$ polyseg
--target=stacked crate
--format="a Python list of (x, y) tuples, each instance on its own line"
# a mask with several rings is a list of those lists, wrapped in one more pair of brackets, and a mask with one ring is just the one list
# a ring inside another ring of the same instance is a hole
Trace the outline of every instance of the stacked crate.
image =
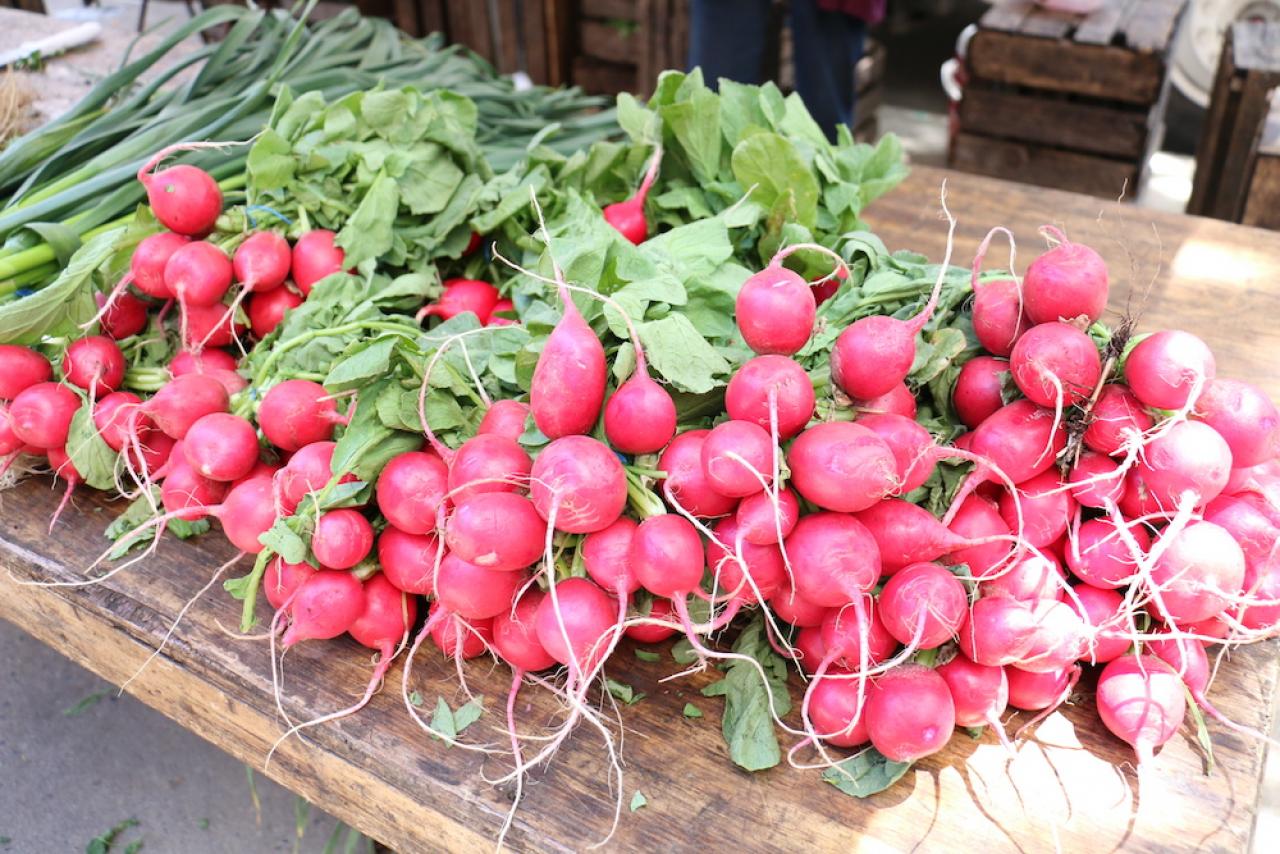
[(1160, 144), (1167, 95), (1169, 57), (1186, 0), (1106, 0), (1101, 8), (1086, 16), (1045, 11), (1028, 0), (1014, 0), (993, 7), (983, 16), (966, 52), (966, 81), (952, 137), (948, 162), (953, 168), (1022, 182), (1115, 198), (1136, 196), (1150, 155)]
[(576, 38), (576, 49), (572, 63), (572, 82), (590, 93), (615, 94), (619, 92), (648, 93), (661, 70), (685, 67), (688, 45), (688, 0), (577, 0), (573, 2)]

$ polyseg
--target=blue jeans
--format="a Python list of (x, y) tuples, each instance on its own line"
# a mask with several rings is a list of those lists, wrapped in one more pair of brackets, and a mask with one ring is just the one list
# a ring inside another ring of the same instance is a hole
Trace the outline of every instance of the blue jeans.
[[(814, 0), (790, 0), (790, 9), (796, 88), (813, 118), (833, 140), (837, 124), (851, 125), (855, 99), (854, 69), (863, 52), (866, 26), (863, 21), (850, 15), (820, 10)], [(701, 68), (708, 85), (714, 87), (719, 77), (750, 84), (763, 83), (764, 53), (768, 39), (771, 0), (692, 0), (689, 66)]]

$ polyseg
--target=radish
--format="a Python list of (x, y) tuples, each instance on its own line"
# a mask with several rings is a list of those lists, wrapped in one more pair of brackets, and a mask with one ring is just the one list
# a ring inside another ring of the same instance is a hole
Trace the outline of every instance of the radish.
[(206, 347), (224, 347), (236, 342), (245, 330), (245, 326), (236, 319), (236, 311), (219, 302), (209, 306), (184, 305), (185, 329), (182, 333), (182, 344), (186, 349), (200, 350)]
[(920, 649), (933, 649), (952, 639), (968, 617), (968, 597), (964, 585), (946, 569), (934, 563), (917, 563), (902, 569), (888, 579), (879, 597), (879, 615), (890, 635), (903, 644), (913, 644)]
[(1037, 258), (1028, 266), (1023, 283), (1023, 293), (1026, 312), (1032, 323), (1041, 324), (1062, 320), (1071, 321), (1083, 318), (1090, 323), (1096, 322), (1105, 309), (1109, 292), (1109, 280), (1106, 265), (1100, 255), (1088, 246), (1067, 241), (1058, 233), (1061, 242)]
[(478, 494), (492, 492), (516, 492), (524, 490), (528, 485), (533, 463), (528, 454), (515, 440), (503, 435), (488, 433), (474, 436), (459, 447), (449, 464), (448, 475), (449, 495), (457, 502)]
[[(377, 506), (389, 523), (407, 534), (423, 535), (435, 531), (437, 514), (444, 502), (448, 488), (449, 470), (443, 461), (432, 452), (410, 451), (398, 455), (387, 462), (378, 477), (375, 494)], [(332, 457), (332, 444), (328, 455)]]
[(980, 583), (978, 589), (981, 596), (1005, 596), (1026, 602), (1032, 602), (1044, 599), (1056, 599), (1065, 587), (1065, 574), (1057, 558), (1052, 553), (1032, 551), (1025, 554), (1008, 568)]
[(110, 338), (117, 341), (136, 335), (145, 329), (148, 322), (147, 303), (128, 293), (122, 293), (110, 306), (106, 305), (107, 296), (95, 293), (95, 299), (101, 311), (99, 321), (103, 333)]
[(277, 328), (290, 311), (303, 303), (304, 299), (290, 287), (283, 286), (264, 292), (255, 292), (246, 301), (245, 310), (248, 317), (251, 331), (254, 336), (260, 339), (264, 338)]
[(955, 708), (956, 726), (968, 727), (992, 726), (1003, 742), (1007, 741), (1000, 718), (1008, 706), (1009, 690), (1008, 679), (1003, 668), (980, 665), (971, 661), (960, 653), (948, 662), (937, 667), (935, 672), (944, 679), (952, 697)]
[(853, 679), (826, 677), (815, 679), (809, 692), (808, 713), (816, 737), (837, 747), (853, 747), (866, 743), (869, 739), (863, 708), (865, 704), (859, 696), (859, 687)]
[[(1090, 585), (1106, 589), (1122, 587), (1133, 577), (1137, 570), (1136, 560), (1142, 559), (1144, 555), (1133, 555), (1110, 518), (1086, 520), (1072, 536), (1066, 554), (1067, 566), (1075, 576)], [(1151, 540), (1146, 528), (1137, 523), (1128, 523), (1128, 534), (1144, 553), (1150, 546)]]
[(637, 366), (631, 377), (610, 396), (604, 405), (604, 429), (610, 444), (620, 452), (634, 455), (658, 452), (672, 440), (677, 427), (677, 412), (671, 395), (648, 374), (641, 359), (637, 356)]
[(986, 459), (989, 465), (1002, 471), (1015, 484), (1023, 482), (1051, 468), (1057, 455), (1066, 446), (1066, 434), (1060, 422), (1052, 412), (1026, 400), (1020, 400), (1006, 405), (984, 420), (974, 432), (971, 448), (972, 453)]
[[(205, 478), (187, 463), (181, 454), (171, 461), (161, 487), (161, 499), (167, 515), (187, 521), (193, 521), (214, 515), (229, 490), (229, 484)], [(163, 526), (167, 520), (162, 517), (154, 521), (156, 526)]]
[(416, 315), (418, 321), (425, 317), (435, 316), (446, 321), (465, 312), (473, 313), (482, 324), (486, 324), (499, 299), (498, 289), (488, 282), (462, 278), (453, 278), (443, 280), (443, 292), (437, 301), (424, 306)]
[(433, 602), (427, 624), (431, 625), (430, 638), (446, 657), (464, 660), (472, 659), (484, 654), (493, 640), (493, 618), (467, 620), (445, 612), (444, 617), (432, 623), (431, 618), (440, 609)]
[(914, 396), (905, 383), (899, 383), (888, 392), (883, 395), (867, 400), (859, 400), (853, 401), (853, 407), (858, 413), (875, 414), (890, 414), (897, 415), (914, 420), (917, 414), (917, 404)]
[(864, 594), (848, 606), (827, 609), (819, 626), (823, 654), (816, 672), (823, 673), (826, 665), (834, 664), (840, 668), (859, 672), (889, 659), (898, 647), (898, 642), (888, 630), (882, 618), (882, 609), (870, 595)]
[(1034, 326), (1019, 338), (1010, 355), (1010, 367), (1014, 381), (1028, 399), (1043, 406), (1060, 409), (1090, 397), (1101, 376), (1101, 362), (1097, 347), (1089, 336), (1067, 323), (1049, 322)]
[(1211, 427), (1201, 422), (1186, 421), (1176, 423), (1145, 444), (1142, 456), (1130, 471), (1131, 484), (1126, 489), (1135, 491), (1135, 497), (1124, 496), (1126, 500), (1149, 502), (1156, 508), (1171, 515), (1183, 500), (1190, 500), (1195, 507), (1203, 506), (1221, 494), (1230, 477), (1232, 461), (1231, 453), (1226, 441)]
[(289, 275), (292, 260), (290, 246), (285, 238), (275, 232), (262, 231), (251, 234), (233, 252), (232, 266), (235, 279), (251, 292), (267, 292), (282, 286)]
[(499, 656), (511, 666), (513, 670), (535, 672), (547, 669), (555, 665), (557, 661), (547, 650), (539, 639), (535, 626), (536, 615), (542, 602), (546, 599), (545, 594), (533, 587), (517, 599), (511, 609), (500, 612), (493, 620), (493, 645)]
[(856, 512), (867, 508), (893, 492), (898, 484), (897, 462), (890, 447), (874, 432), (855, 423), (845, 422), (826, 422), (809, 427), (794, 440), (787, 454), (787, 461), (792, 474), (792, 485), (803, 497), (826, 510)]
[[(1246, 583), (1246, 592), (1242, 602), (1233, 608), (1230, 612), (1246, 630), (1263, 632), (1273, 637), (1280, 628), (1280, 561), (1272, 559), (1252, 568)], [(1197, 634), (1206, 634), (1197, 623), (1194, 628)], [(1225, 637), (1230, 631), (1229, 627), (1221, 636)], [(1184, 630), (1193, 630), (1188, 626), (1183, 626)]]
[(285, 607), (290, 601), (295, 591), (307, 580), (318, 571), (306, 562), (294, 564), (286, 562), (282, 557), (277, 556), (268, 563), (263, 576), (262, 589), (270, 605), (277, 610)]
[(1124, 365), (1124, 374), (1127, 385), (1143, 404), (1160, 409), (1177, 410), (1186, 406), (1194, 394), (1199, 395), (1215, 377), (1216, 369), (1214, 357), (1208, 347), (1201, 339), (1187, 332), (1168, 330), (1155, 333), (1144, 339), (1129, 354)]
[(177, 443), (170, 437), (159, 431), (151, 430), (137, 445), (131, 442), (125, 447), (124, 456), (131, 471), (145, 483), (159, 473), (168, 461)]
[(491, 570), (472, 564), (449, 552), (440, 562), (435, 579), (435, 594), (439, 603), (451, 613), (468, 620), (480, 620), (493, 617), (510, 607), (517, 593), (528, 581), (528, 574), (522, 571), (508, 572)]
[(1016, 529), (1018, 524), (1017, 512), (1020, 507), (1022, 519), (1021, 540), (1034, 548), (1043, 548), (1060, 539), (1067, 529), (1068, 523), (1076, 509), (1076, 503), (1056, 472), (1048, 471), (1022, 482), (1017, 488), (1018, 501), (1016, 506), (1012, 495), (1006, 491), (1000, 498), (999, 509), (1001, 516), (1011, 531)]
[[(130, 392), (113, 392), (102, 397), (93, 409), (93, 420), (98, 433), (110, 448), (118, 453), (122, 452), (129, 441), (130, 435), (129, 423), (132, 410), (141, 405), (141, 398)], [(139, 437), (145, 440), (155, 430), (148, 420), (143, 420), (138, 425)]]
[(738, 505), (735, 515), (743, 540), (754, 545), (773, 545), (790, 534), (799, 519), (800, 511), (799, 502), (794, 491), (784, 488), (777, 492), (775, 508), (773, 492), (768, 491), (744, 498)]
[(969, 620), (960, 628), (958, 645), (965, 656), (977, 663), (988, 666), (1002, 666), (1020, 661), (1035, 639), (1036, 627), (1035, 614), (1029, 604), (1008, 597), (996, 596), (980, 598), (970, 608)]
[(9, 425), (15, 437), (25, 444), (40, 449), (61, 448), (66, 445), (71, 420), (81, 405), (80, 398), (66, 386), (52, 382), (39, 382), (25, 388), (14, 397), (8, 407)]
[(1130, 617), (1130, 612), (1122, 595), (1118, 591), (1096, 588), (1086, 583), (1073, 588), (1072, 606), (1089, 628), (1087, 645), (1078, 660), (1091, 663), (1104, 663), (1114, 660), (1127, 652), (1131, 645), (1128, 637), (1129, 627), (1126, 622)]
[[(312, 443), (301, 448), (291, 456), (279, 476), (281, 497), (287, 509), (291, 512), (298, 507), (309, 493), (320, 491), (333, 478), (331, 463), (336, 444), (330, 441)], [(354, 475), (347, 474), (338, 482), (348, 482), (354, 480)], [(435, 527), (433, 515), (430, 527)]]
[(1134, 441), (1154, 425), (1154, 420), (1137, 397), (1125, 386), (1113, 383), (1104, 385), (1090, 412), (1091, 417), (1084, 435), (1084, 443), (1090, 449), (1102, 454), (1114, 455), (1124, 450), (1126, 443)]
[(416, 597), (405, 594), (391, 583), (383, 574), (379, 573), (368, 579), (364, 584), (365, 602), (363, 610), (347, 631), (357, 642), (380, 653), (380, 660), (371, 681), (374, 685), (381, 679), (393, 660), (395, 647), (408, 632), (416, 620), (417, 610)]
[(214, 515), (221, 523), (227, 539), (239, 550), (249, 554), (259, 554), (265, 548), (258, 538), (272, 527), (277, 518), (272, 500), (272, 482), (270, 478), (261, 476), (243, 481), (229, 489), (218, 506), (210, 509), (210, 515)]
[(362, 583), (351, 573), (332, 570), (322, 570), (305, 580), (298, 588), (289, 607), (290, 624), (282, 639), (282, 644), (287, 648), (300, 641), (331, 639), (349, 630), (364, 611), (366, 596)]
[(106, 336), (90, 336), (73, 342), (67, 347), (62, 364), (62, 372), (66, 381), (89, 392), (94, 396), (115, 391), (123, 382), (126, 365), (123, 353), (115, 342)]
[[(941, 524), (927, 509), (900, 499), (892, 498), (878, 502), (856, 516), (876, 541), (884, 574), (891, 575), (907, 565), (929, 561), (962, 547), (968, 541)], [(1002, 557), (1005, 550), (1002, 546), (1000, 552)]]
[(568, 289), (562, 284), (559, 289), (564, 314), (547, 339), (535, 365), (530, 391), (530, 406), (534, 422), (543, 434), (554, 440), (569, 435), (590, 433), (599, 418), (604, 398), (607, 371), (603, 346), (572, 301)]
[(912, 762), (942, 749), (949, 740), (955, 725), (955, 708), (946, 681), (933, 670), (920, 665), (904, 664), (894, 668), (878, 677), (872, 684), (865, 707), (867, 733), (873, 745), (885, 757), (896, 762)]
[(53, 375), (52, 366), (46, 358), (36, 351), (19, 345), (0, 344), (0, 401), (12, 401), (24, 390), (39, 383), (49, 382)]
[(626, 239), (637, 246), (648, 237), (648, 224), (645, 216), (644, 207), (647, 195), (658, 175), (662, 158), (662, 150), (659, 146), (655, 151), (640, 185), (635, 194), (626, 200), (607, 205), (602, 209), (603, 218)]
[(706, 436), (701, 446), (700, 457), (704, 477), (711, 488), (722, 495), (739, 498), (756, 494), (768, 488), (771, 478), (774, 444), (766, 430), (751, 422), (730, 420), (717, 425)]
[(531, 497), (538, 513), (558, 530), (568, 533), (590, 533), (605, 529), (620, 516), (627, 500), (626, 476), (617, 457), (605, 444), (587, 436), (566, 436), (552, 442), (540, 451), (531, 471)]
[(346, 417), (338, 414), (336, 404), (325, 388), (318, 383), (309, 380), (291, 379), (272, 386), (263, 397), (257, 412), (257, 420), (265, 438), (273, 445), (283, 451), (293, 452), (306, 445), (331, 439), (336, 425), (346, 423)]
[(317, 518), (311, 538), (311, 548), (316, 560), (325, 567), (338, 570), (353, 568), (366, 558), (372, 550), (374, 539), (373, 529), (368, 521), (357, 509), (342, 508), (321, 512)]
[(793, 437), (803, 429), (813, 415), (815, 408), (815, 397), (812, 382), (802, 367), (787, 357), (776, 355), (765, 355), (751, 359), (738, 369), (727, 385), (725, 396), (726, 411), (732, 419), (750, 421), (767, 430), (771, 429), (771, 411), (776, 410), (777, 434), (780, 441)]
[(1011, 279), (988, 281), (983, 285), (973, 284), (974, 298), (972, 310), (972, 321), (975, 333), (982, 347), (994, 356), (1008, 357), (1018, 339), (1031, 324), (1026, 316), (1018, 282)]
[(952, 404), (960, 420), (970, 429), (976, 429), (985, 419), (1003, 406), (1003, 380), (1010, 370), (1008, 360), (984, 356), (980, 356), (966, 362), (961, 369), (952, 392)]
[[(791, 647), (792, 653), (788, 656), (797, 663), (803, 673), (810, 675), (815, 674), (826, 655), (826, 649), (822, 639), (822, 631), (820, 626), (807, 626), (796, 631)], [(856, 688), (855, 682), (851, 680), (834, 679), (827, 682), (845, 682), (851, 687)], [(811, 689), (811, 705), (819, 700), (816, 695), (818, 689)], [(815, 722), (815, 728), (819, 727)]]
[[(19, 452), (26, 447), (25, 443), (14, 434), (10, 417), (8, 404), (0, 399), (0, 457), (6, 457)], [(4, 470), (0, 470), (1, 475)]]
[(499, 400), (493, 402), (488, 408), (477, 429), (477, 435), (492, 434), (499, 435), (516, 442), (524, 432), (529, 410), (528, 404), (514, 400)]
[(892, 493), (900, 495), (911, 492), (924, 484), (933, 473), (936, 466), (933, 438), (925, 428), (912, 419), (897, 414), (869, 414), (860, 416), (856, 423), (876, 433), (890, 449), (895, 459), (896, 475), (896, 487)]
[(664, 514), (651, 517), (641, 522), (633, 533), (628, 553), (628, 559), (631, 571), (642, 586), (655, 595), (675, 600), (698, 588), (702, 580), (705, 563), (702, 543), (697, 531), (688, 520), (673, 514)]
[(474, 495), (457, 503), (446, 524), (445, 540), (448, 550), (462, 559), (478, 566), (497, 571), (514, 571), (530, 566), (541, 556), (546, 532), (546, 525), (531, 501), (523, 496), (505, 492), (490, 492)]
[(219, 303), (230, 287), (233, 275), (232, 263), (224, 251), (215, 245), (204, 241), (193, 241), (177, 248), (166, 263), (164, 270), (165, 285), (179, 304), (185, 307), (209, 307)]
[(1210, 426), (1224, 438), (1230, 448), (1234, 467), (1250, 467), (1280, 456), (1280, 412), (1261, 390), (1251, 384), (1228, 379), (1215, 379), (1206, 388), (1196, 403), (1195, 416)]
[(694, 430), (679, 434), (671, 441), (659, 458), (656, 468), (666, 474), (663, 484), (663, 494), (667, 500), (695, 517), (710, 518), (725, 515), (733, 511), (737, 503), (735, 499), (721, 494), (715, 490), (707, 480), (701, 462), (701, 450), (710, 430)]
[(206, 349), (199, 352), (182, 351), (175, 355), (169, 364), (169, 372), (174, 377), (190, 373), (209, 373), (220, 370), (235, 371), (238, 366), (235, 358), (225, 351), (216, 349)]
[(1087, 626), (1081, 614), (1064, 601), (1045, 599), (1029, 603), (1032, 612), (1034, 627), (1030, 644), (1014, 664), (1022, 669), (1034, 672), (1055, 672), (1071, 664), (1084, 655), (1087, 644)]
[(156, 172), (152, 172), (170, 152), (181, 149), (177, 146), (170, 146), (157, 153), (138, 170), (137, 178), (146, 190), (149, 204), (157, 220), (171, 231), (188, 236), (201, 236), (213, 230), (216, 221), (222, 210), (223, 197), (217, 183), (205, 170), (186, 164), (178, 164)]
[(215, 412), (203, 416), (190, 426), (184, 437), (184, 454), (187, 461), (199, 474), (212, 480), (233, 481), (245, 476), (257, 462), (259, 450), (256, 430), (246, 419), (227, 413)]
[(500, 299), (495, 304), (485, 325), (490, 326), (496, 326), (519, 325), (520, 321), (515, 315), (516, 311), (513, 301), (509, 299)]
[(790, 356), (802, 349), (812, 335), (816, 314), (816, 301), (807, 281), (798, 274), (782, 266), (780, 257), (776, 256), (764, 270), (749, 276), (739, 289), (735, 302), (735, 317), (739, 330), (748, 346), (757, 354)]
[(1248, 565), (1261, 564), (1270, 559), (1280, 540), (1280, 528), (1253, 504), (1239, 497), (1223, 495), (1208, 504), (1203, 515), (1204, 520), (1218, 525), (1226, 529), (1240, 547)]
[[(679, 631), (674, 625), (670, 626), (651, 624), (629, 624), (623, 633), (628, 637), (640, 643), (647, 644), (658, 643), (675, 635)], [(652, 599), (647, 619), (670, 621), (677, 619), (675, 609), (670, 600), (659, 597)]]
[(713, 530), (721, 545), (709, 539), (706, 545), (706, 564), (710, 568), (716, 588), (743, 605), (751, 605), (771, 598), (778, 590), (786, 577), (786, 568), (782, 554), (777, 545), (754, 545), (741, 538), (741, 530), (736, 518), (732, 516), (718, 521)]
[(952, 565), (967, 564), (971, 576), (982, 579), (992, 576), (1009, 555), (1012, 547), (1008, 541), (1010, 530), (995, 505), (981, 496), (970, 496), (960, 505), (949, 526), (951, 532), (966, 541), (986, 541), (949, 551), (944, 562)]
[(638, 524), (634, 519), (623, 516), (601, 531), (587, 534), (582, 540), (580, 552), (583, 564), (589, 577), (604, 590), (616, 596), (629, 596), (640, 588), (640, 582), (630, 570), (629, 557), (631, 542)]
[(1067, 699), (1080, 674), (1080, 667), (1076, 664), (1070, 664), (1058, 670), (1035, 672), (1025, 670), (1015, 666), (1006, 666), (1005, 671), (1009, 692), (1009, 705), (1027, 711), (1041, 711), (1055, 708)]
[(434, 576), (437, 563), (442, 559), (444, 553), (442, 545), (434, 534), (409, 534), (389, 524), (380, 534), (377, 541), (377, 557), (384, 574), (391, 583), (406, 593), (430, 596), (434, 591)]
[(63, 497), (51, 518), (48, 530), (51, 533), (70, 498), (75, 488), (83, 482), (83, 477), (63, 448), (49, 448), (46, 455), (51, 469), (55, 477), (66, 482), (67, 487)]
[[(191, 242), (190, 237), (170, 231), (164, 231), (149, 236), (143, 239), (135, 249), (130, 261), (130, 275), (132, 284), (145, 294), (158, 299), (171, 300), (175, 295), (165, 281), (164, 272), (168, 262), (176, 251)], [(106, 302), (107, 307), (113, 304), (114, 300), (109, 296)], [(117, 291), (121, 291), (117, 285)]]
[(784, 578), (782, 585), (768, 603), (778, 618), (794, 626), (801, 627), (817, 627), (821, 626), (830, 608), (810, 602), (797, 593), (790, 579)]
[(838, 607), (848, 604), (875, 585), (881, 574), (879, 551), (875, 540), (865, 526), (851, 515), (832, 512), (818, 512), (802, 517), (784, 543), (792, 566), (796, 593), (812, 604), (827, 607)]
[(610, 647), (610, 635), (618, 630), (617, 609), (610, 597), (589, 579), (573, 577), (552, 585), (550, 593), (543, 598), (534, 615), (534, 628), (537, 639), (547, 653), (558, 662), (569, 667), (571, 680), (585, 680), (598, 669)]
[(1070, 495), (1081, 506), (1090, 508), (1105, 509), (1119, 502), (1124, 493), (1125, 477), (1120, 465), (1116, 460), (1098, 453), (1087, 452), (1082, 454), (1069, 473), (1068, 482), (1071, 486)]
[(1212, 522), (1191, 522), (1181, 529), (1167, 528), (1152, 544), (1152, 554), (1156, 556), (1150, 571), (1153, 612), (1165, 619), (1180, 623), (1204, 620), (1221, 613), (1241, 591), (1245, 576), (1245, 561), (1243, 551), (1227, 530)]
[(1120, 657), (1106, 665), (1098, 679), (1096, 698), (1099, 715), (1108, 730), (1131, 745), (1137, 754), (1140, 771), (1150, 760), (1154, 750), (1169, 741), (1181, 726), (1185, 713), (1185, 691), (1181, 680), (1173, 668), (1157, 657), (1150, 655)]
[(291, 276), (304, 298), (309, 294), (316, 283), (328, 276), (342, 271), (345, 266), (345, 252), (335, 244), (335, 235), (332, 231), (317, 229), (303, 234), (294, 243), (291, 262)]
[(837, 266), (834, 275), (821, 279), (817, 282), (810, 285), (810, 289), (814, 296), (817, 305), (820, 305), (836, 295), (841, 285), (848, 280), (848, 271), (846, 266)]

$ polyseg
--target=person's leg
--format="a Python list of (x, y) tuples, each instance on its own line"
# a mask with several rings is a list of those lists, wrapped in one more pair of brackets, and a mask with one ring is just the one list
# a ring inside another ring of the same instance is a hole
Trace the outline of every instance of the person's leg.
[(854, 69), (862, 54), (866, 27), (862, 20), (842, 13), (820, 10), (814, 0), (791, 0), (790, 24), (792, 30), (796, 88), (810, 113), (831, 139), (835, 139), (836, 125), (852, 123), (855, 96)]
[(689, 67), (701, 67), (705, 82), (714, 89), (721, 76), (742, 83), (757, 84), (761, 81), (769, 15), (770, 0), (691, 0)]

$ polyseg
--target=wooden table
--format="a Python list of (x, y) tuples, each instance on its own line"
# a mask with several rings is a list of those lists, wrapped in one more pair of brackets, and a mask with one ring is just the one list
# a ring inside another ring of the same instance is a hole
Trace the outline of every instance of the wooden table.
[[(737, 771), (728, 761), (719, 731), (720, 701), (699, 696), (706, 674), (660, 684), (659, 678), (679, 669), (668, 656), (648, 664), (623, 651), (613, 674), (649, 696), (625, 710), (625, 801), (641, 789), (649, 804), (633, 815), (625, 810), (611, 850), (962, 850), (995, 851), (1245, 850), (1250, 838), (1264, 756), (1264, 746), (1211, 725), (1219, 770), (1206, 779), (1192, 733), (1186, 730), (1161, 751), (1140, 799), (1128, 752), (1102, 729), (1086, 689), (1073, 705), (1047, 719), (1011, 760), (990, 736), (976, 742), (957, 734), (947, 751), (920, 763), (899, 785), (864, 802), (850, 799), (808, 772), (781, 767), (754, 776)], [(1127, 293), (1149, 327), (1179, 323), (1197, 331), (1215, 346), (1220, 371), (1259, 382), (1280, 398), (1274, 367), (1280, 295), (1274, 272), (1280, 259), (1280, 235), (1217, 222), (1125, 208), (1074, 195), (918, 167), (903, 187), (877, 203), (868, 220), (893, 248), (911, 246), (939, 258), (945, 230), (937, 215), (938, 188), (946, 178), (949, 204), (961, 221), (956, 260), (966, 264), (983, 232), (995, 223), (1013, 227), (1024, 242), (1020, 267), (1043, 245), (1034, 229), (1049, 221), (1097, 247), (1112, 264), (1114, 307), (1124, 306)], [(277, 753), (268, 775), (376, 838), (404, 851), (490, 849), (511, 794), (483, 782), (505, 772), (504, 764), (430, 740), (413, 724), (401, 703), (399, 663), (381, 694), (359, 715), (291, 740)], [(154, 649), (173, 616), (231, 550), (219, 536), (192, 543), (166, 542), (152, 562), (93, 588), (52, 590), (18, 585), (0, 572), (0, 615), (116, 684), (128, 678)], [(235, 625), (238, 605), (219, 593), (197, 603), (160, 657), (128, 689), (140, 699), (257, 768), (282, 729), (272, 700), (268, 650), (263, 642), (232, 640), (218, 627)], [(546, 773), (535, 774), (509, 840), (519, 850), (580, 850), (605, 835), (613, 812), (600, 738), (581, 728)], [(0, 497), (0, 564), (19, 578), (71, 580), (104, 543), (100, 533), (113, 512), (98, 498), (84, 494), (51, 537), (44, 528), (58, 497), (45, 480), (32, 480)], [(345, 707), (369, 674), (369, 654), (348, 641), (304, 644), (287, 656), (284, 708), (296, 718)], [(1275, 647), (1267, 645), (1241, 652), (1222, 668), (1213, 693), (1223, 711), (1243, 724), (1266, 728), (1277, 679)], [(431, 707), (440, 693), (457, 705), (452, 668), (433, 650), (423, 649), (412, 682)], [(476, 663), (470, 685), (493, 701), (508, 688), (506, 669)], [(489, 710), (466, 736), (497, 743), (499, 714)], [(537, 700), (520, 714), (531, 722), (552, 710)], [(704, 719), (684, 719), (680, 709), (690, 700), (706, 712)], [(989, 261), (1003, 265), (1006, 255), (996, 248)]]

